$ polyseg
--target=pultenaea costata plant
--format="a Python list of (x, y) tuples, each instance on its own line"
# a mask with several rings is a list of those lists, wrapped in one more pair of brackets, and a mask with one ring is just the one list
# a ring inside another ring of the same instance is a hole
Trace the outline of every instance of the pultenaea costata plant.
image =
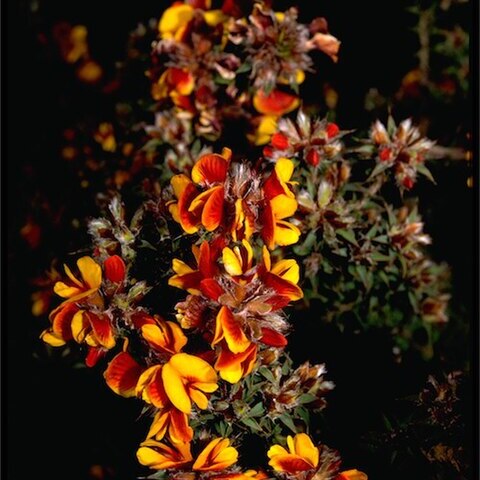
[[(273, 475), (286, 479), (364, 480), (367, 475), (355, 469), (341, 471), (339, 453), (309, 437), (309, 413), (326, 407), (325, 395), (334, 387), (323, 365), (302, 364), (296, 367), (285, 351), (292, 328), (285, 311), (293, 303), (306, 310), (314, 297), (324, 303), (325, 320), (341, 322), (340, 315), (349, 310), (368, 327), (387, 323), (406, 349), (414, 329), (426, 328), (433, 339), (436, 325), (446, 322), (447, 295), (440, 280), (445, 272), (429, 260), (423, 248), (430, 240), (414, 206), (392, 206), (383, 199), (382, 190), (393, 176), (401, 194), (413, 188), (419, 173), (431, 177), (425, 163), (431, 145), (409, 121), (373, 125), (368, 139), (346, 146), (349, 134), (332, 121), (309, 116), (301, 107), (301, 84), (314, 67), (309, 52), (319, 49), (336, 61), (340, 42), (329, 33), (326, 20), (318, 17), (307, 26), (298, 22), (296, 8), (277, 13), (265, 2), (241, 5), (225, 0), (219, 9), (212, 9), (209, 0), (176, 1), (160, 18), (148, 65), (149, 97), (142, 105), (154, 120), (141, 130), (132, 128), (135, 108), (115, 125), (101, 121), (92, 137), (101, 155), (115, 154), (122, 162), (122, 176), (106, 183), (110, 194), (98, 197), (105, 207), (105, 215), (89, 221), (92, 254), (78, 258), (76, 272), (65, 264), (65, 279), (55, 282), (54, 291), (64, 301), (50, 313), (51, 324), (40, 337), (54, 348), (73, 341), (85, 348), (88, 367), (103, 362), (105, 383), (118, 395), (140, 399), (152, 424), (137, 452), (138, 462), (156, 471), (154, 478), (266, 479), (267, 460)], [(242, 440), (253, 433), (269, 446), (264, 465), (247, 465)], [(402, 300), (409, 304), (406, 314)]]

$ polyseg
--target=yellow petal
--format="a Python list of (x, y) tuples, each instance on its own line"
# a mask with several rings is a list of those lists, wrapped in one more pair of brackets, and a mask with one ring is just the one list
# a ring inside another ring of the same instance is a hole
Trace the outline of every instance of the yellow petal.
[(241, 260), (229, 247), (223, 248), (222, 255), (223, 262), (226, 272), (233, 276), (237, 276), (242, 275), (243, 271), (242, 270)]
[(67, 285), (63, 282), (60, 281), (55, 283), (54, 288), (54, 292), (58, 295), (63, 298), (69, 298), (74, 296), (82, 292), (82, 290), (75, 286), (71, 286)]
[(171, 184), (175, 195), (177, 199), (179, 199), (185, 189), (187, 185), (191, 183), (191, 180), (184, 174), (180, 174), (172, 177), (170, 181)]
[(299, 283), (299, 267), (296, 261), (292, 259), (285, 259), (276, 263), (271, 270), (272, 273), (281, 277), (282, 278), (295, 284)]
[(217, 375), (211, 366), (204, 360), (196, 356), (184, 353), (180, 353), (171, 357), (170, 361), (168, 363), (183, 377), (193, 382), (217, 383)]
[(284, 194), (280, 194), (275, 197), (270, 201), (273, 213), (275, 218), (280, 220), (286, 218), (290, 217), (294, 214), (297, 209), (298, 205), (296, 199), (291, 198)]
[(204, 11), (204, 18), (206, 23), (210, 26), (214, 27), (219, 24), (225, 21), (227, 18), (223, 13), (221, 10), (212, 10), (208, 11)]
[(313, 443), (309, 436), (304, 433), (301, 433), (296, 435), (294, 439), (295, 449), (295, 453), (300, 456), (306, 460), (314, 467), (318, 466), (319, 458), (319, 451), (317, 447)]
[(162, 377), (166, 394), (174, 406), (184, 413), (191, 414), (191, 401), (181, 377), (175, 368), (169, 362), (162, 367)]
[(73, 316), (71, 326), (72, 331), (72, 335), (74, 339), (77, 343), (82, 343), (86, 338), (90, 325), (88, 321), (84, 316), (82, 311), (80, 310)]
[(264, 264), (267, 271), (270, 271), (271, 267), (271, 259), (270, 254), (266, 246), (263, 246), (262, 251), (262, 255)]
[(171, 38), (178, 30), (184, 26), (193, 18), (194, 10), (192, 6), (188, 5), (175, 5), (166, 9), (159, 22), (159, 31), (163, 38)]
[(64, 265), (64, 269), (67, 275), (72, 282), (80, 288), (82, 289), (83, 287), (82, 283), (74, 276), (69, 267), (65, 264)]
[(281, 157), (275, 165), (275, 171), (279, 179), (283, 182), (288, 182), (293, 175), (294, 167), (294, 163), (289, 159)]
[(41, 339), (46, 343), (53, 347), (57, 347), (65, 345), (66, 343), (63, 339), (57, 336), (49, 330), (47, 330), (49, 329), (45, 330), (41, 333), (40, 338)]
[(95, 262), (90, 256), (85, 256), (77, 260), (77, 265), (83, 279), (88, 286), (92, 289), (97, 289), (100, 287), (102, 279), (102, 273), (100, 265)]
[(275, 228), (274, 241), (277, 245), (282, 246), (291, 245), (297, 243), (301, 234), (300, 230), (295, 226), (290, 223), (280, 220), (276, 222)]
[(185, 263), (182, 261), (178, 259), (173, 259), (172, 264), (172, 268), (174, 272), (178, 275), (183, 275), (185, 274), (194, 272), (194, 269), (193, 269)]
[(205, 394), (204, 394), (198, 390), (194, 389), (190, 389), (189, 392), (190, 397), (193, 402), (202, 410), (204, 410), (208, 408), (208, 399)]

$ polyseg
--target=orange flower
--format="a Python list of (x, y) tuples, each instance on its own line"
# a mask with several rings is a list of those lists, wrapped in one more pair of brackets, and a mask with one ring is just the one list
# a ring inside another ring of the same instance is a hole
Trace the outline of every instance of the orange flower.
[(233, 353), (240, 353), (245, 351), (249, 347), (250, 343), (243, 330), (241, 322), (231, 311), (228, 307), (222, 305), (216, 317), (216, 324), (214, 338), (212, 341), (212, 345), (214, 345), (225, 339), (229, 349)]
[(206, 409), (208, 406), (208, 399), (205, 393), (211, 393), (218, 389), (217, 380), (217, 376), (213, 368), (205, 361), (198, 357), (184, 353), (178, 353), (172, 357), (163, 367), (161, 372), (165, 393), (174, 406), (188, 415), (191, 411), (191, 405), (192, 401), (201, 409)]
[(152, 349), (167, 354), (175, 354), (180, 352), (182, 348), (186, 345), (187, 339), (178, 324), (170, 321), (166, 321), (160, 318), (156, 318), (150, 317), (152, 322), (144, 324), (141, 328), (141, 333), (144, 338)]
[(75, 304), (69, 303), (64, 303), (50, 313), (49, 318), (52, 324), (51, 328), (44, 330), (39, 337), (46, 343), (54, 347), (66, 345), (65, 343), (73, 338), (72, 334), (71, 325), (73, 317), (80, 310)]
[(263, 227), (261, 233), (263, 239), (269, 249), (273, 249), (277, 245), (284, 246), (296, 243), (299, 239), (301, 231), (295, 226), (283, 219), (293, 216), (298, 206), (295, 197), (287, 185), (290, 181), (294, 169), (293, 162), (287, 159), (280, 159), (271, 175), (265, 182), (265, 199), (262, 217), (262, 223)]
[(252, 343), (242, 352), (237, 354), (233, 353), (228, 349), (228, 345), (224, 343), (215, 364), (215, 369), (219, 371), (221, 379), (233, 384), (238, 382), (242, 378), (251, 373), (255, 364), (257, 353), (257, 344)]
[(174, 67), (170, 67), (161, 75), (157, 82), (152, 87), (152, 95), (155, 100), (161, 100), (170, 96), (174, 104), (186, 110), (192, 109), (188, 96), (194, 91), (194, 76), (187, 70)]
[[(192, 268), (182, 261), (178, 259), (174, 259), (172, 265), (175, 275), (169, 279), (168, 284), (172, 286), (186, 290), (193, 295), (198, 295), (203, 294), (215, 300), (223, 292), (220, 286), (214, 279), (219, 271), (216, 261), (219, 255), (219, 242), (212, 242), (212, 245), (208, 242), (204, 240), (199, 249), (195, 245), (192, 249), (198, 266), (196, 270)], [(223, 239), (219, 238), (220, 242), (223, 243)]]
[(162, 440), (167, 432), (169, 437), (172, 442), (177, 443), (181, 442), (185, 443), (191, 441), (193, 437), (193, 430), (188, 423), (188, 415), (180, 411), (171, 405), (160, 410), (155, 414), (153, 422), (147, 435), (147, 439), (154, 438), (157, 440)]
[(78, 343), (86, 343), (93, 348), (102, 347), (108, 350), (113, 348), (116, 345), (114, 332), (110, 318), (106, 313), (95, 313), (87, 311), (79, 310), (73, 317), (71, 325), (73, 339)]
[(238, 452), (234, 447), (230, 446), (230, 440), (227, 438), (216, 438), (210, 442), (200, 454), (199, 454), (192, 467), (193, 471), (214, 471), (223, 470), (234, 464), (238, 458)]
[(299, 106), (300, 102), (299, 98), (296, 96), (276, 89), (267, 94), (263, 90), (259, 90), (254, 94), (253, 102), (254, 108), (260, 113), (267, 115), (281, 116), (294, 110)]
[(186, 4), (176, 3), (165, 10), (159, 22), (158, 29), (162, 38), (167, 39), (173, 39), (181, 42), (188, 24), (193, 18), (194, 14), (194, 8), (190, 5)]
[[(195, 164), (191, 173), (192, 181), (185, 175), (181, 174), (173, 177), (171, 183), (178, 202), (170, 205), (170, 211), (175, 220), (179, 222), (184, 230), (188, 233), (196, 233), (200, 225), (204, 226), (207, 231), (213, 231), (221, 224), (224, 213), (224, 187), (231, 156), (231, 150), (224, 148), (221, 155), (217, 154), (204, 154)], [(207, 189), (199, 194), (196, 185)]]
[(137, 458), (140, 464), (147, 466), (153, 469), (159, 470), (176, 468), (177, 469), (187, 466), (193, 459), (190, 448), (190, 443), (177, 442), (179, 443), (172, 442), (173, 446), (171, 446), (152, 440), (146, 440), (141, 445), (137, 452)]
[(60, 281), (55, 284), (54, 288), (54, 292), (61, 297), (67, 299), (64, 303), (69, 302), (77, 302), (82, 299), (93, 295), (97, 293), (100, 287), (102, 280), (102, 273), (100, 265), (95, 262), (91, 257), (87, 256), (77, 259), (77, 265), (81, 275), (81, 281), (75, 277), (67, 265), (64, 265), (65, 272), (71, 282), (68, 284)]
[(267, 454), (270, 459), (269, 464), (275, 471), (295, 474), (299, 472), (311, 470), (317, 467), (319, 462), (319, 449), (314, 446), (309, 436), (303, 433), (299, 433), (293, 439), (290, 435), (287, 438), (288, 451), (283, 447), (279, 445), (274, 445), (268, 450)]
[[(277, 292), (278, 295), (282, 297), (286, 297), (286, 305), (291, 301), (295, 301), (300, 299), (304, 296), (301, 288), (297, 285), (299, 281), (299, 267), (297, 263), (294, 259), (284, 259), (279, 261), (272, 265), (270, 254), (267, 248), (264, 245), (263, 250), (263, 267), (261, 270), (260, 277), (265, 284)], [(280, 299), (279, 303), (283, 303)]]
[(353, 470), (344, 471), (339, 473), (337, 477), (335, 477), (335, 480), (368, 480), (368, 476), (364, 473), (356, 469), (351, 469)]

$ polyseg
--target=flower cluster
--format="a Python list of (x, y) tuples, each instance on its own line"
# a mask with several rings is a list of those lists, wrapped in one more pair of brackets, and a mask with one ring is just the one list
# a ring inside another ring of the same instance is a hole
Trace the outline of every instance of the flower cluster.
[(224, 1), (221, 9), (212, 10), (208, 1), (186, 1), (176, 3), (165, 11), (158, 24), (158, 39), (154, 46), (149, 74), (152, 84), (151, 92), (155, 105), (155, 125), (148, 130), (161, 142), (169, 144), (174, 151), (173, 156), (177, 161), (184, 157), (194, 136), (213, 142), (226, 133), (231, 126), (243, 123), (250, 132), (248, 138), (257, 145), (267, 143), (275, 128), (277, 120), (299, 106), (298, 87), (305, 78), (305, 73), (312, 70), (311, 50), (321, 50), (336, 60), (340, 42), (329, 33), (326, 20), (318, 17), (307, 26), (298, 22), (296, 9), (292, 8), (284, 12), (275, 12), (263, 2), (256, 2), (250, 12), (230, 1)]

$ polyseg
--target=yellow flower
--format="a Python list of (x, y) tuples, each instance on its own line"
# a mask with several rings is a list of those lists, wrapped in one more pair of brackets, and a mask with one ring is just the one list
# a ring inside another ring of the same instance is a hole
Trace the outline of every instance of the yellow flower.
[(268, 450), (267, 454), (270, 459), (269, 464), (276, 471), (294, 474), (299, 472), (311, 470), (317, 467), (319, 462), (319, 452), (318, 448), (314, 446), (309, 436), (303, 433), (299, 433), (293, 438), (290, 436), (287, 437), (287, 442), (288, 450), (279, 445), (274, 445)]
[(192, 401), (201, 409), (206, 409), (208, 405), (208, 399), (205, 393), (211, 393), (218, 389), (217, 380), (217, 376), (213, 368), (204, 360), (198, 357), (184, 353), (179, 353), (172, 356), (168, 362), (163, 366), (161, 373), (165, 392), (172, 404), (181, 411), (188, 414), (191, 412), (191, 405)]
[(184, 4), (176, 4), (166, 9), (161, 18), (158, 26), (161, 37), (165, 39), (171, 39), (180, 40), (182, 36), (186, 26), (194, 16), (194, 9), (192, 6)]
[(75, 277), (67, 265), (63, 265), (67, 275), (71, 282), (70, 285), (60, 281), (55, 284), (54, 288), (54, 292), (61, 297), (67, 299), (66, 302), (75, 302), (92, 295), (96, 293), (100, 287), (102, 280), (102, 273), (100, 265), (95, 262), (91, 257), (85, 256), (77, 260), (77, 265), (81, 275), (81, 281)]
[(198, 456), (192, 467), (193, 470), (198, 471), (215, 471), (222, 470), (234, 464), (238, 458), (238, 452), (234, 447), (230, 446), (230, 440), (227, 438), (216, 438), (210, 442)]

